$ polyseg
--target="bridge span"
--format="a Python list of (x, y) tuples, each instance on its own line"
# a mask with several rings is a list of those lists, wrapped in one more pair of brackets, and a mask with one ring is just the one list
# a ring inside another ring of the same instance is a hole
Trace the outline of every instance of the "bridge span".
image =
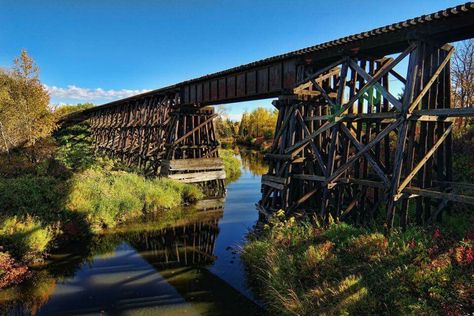
[[(286, 212), (315, 212), (324, 217), (350, 218), (359, 222), (368, 222), (384, 214), (388, 228), (394, 225), (406, 226), (409, 222), (428, 223), (437, 219), (454, 202), (474, 204), (474, 197), (457, 193), (452, 171), (452, 130), (454, 117), (474, 116), (474, 109), (454, 109), (451, 100), (451, 78), (450, 61), (454, 49), (449, 43), (474, 37), (474, 3), (469, 2), (458, 6), (258, 61), (85, 110), (66, 119), (72, 123), (89, 119), (97, 150), (138, 166), (151, 174), (159, 174), (183, 181), (221, 187), (225, 176), (218, 152), (218, 142), (214, 130), (212, 105), (266, 98), (279, 98), (273, 102), (279, 113), (273, 146), (266, 156), (270, 163), (269, 173), (262, 177), (262, 198), (259, 204), (260, 212), (267, 214), (283, 208)], [(400, 97), (391, 84), (395, 79), (404, 87)], [(400, 74), (397, 67), (405, 59), (409, 67)], [(416, 210), (412, 216), (408, 209)]]

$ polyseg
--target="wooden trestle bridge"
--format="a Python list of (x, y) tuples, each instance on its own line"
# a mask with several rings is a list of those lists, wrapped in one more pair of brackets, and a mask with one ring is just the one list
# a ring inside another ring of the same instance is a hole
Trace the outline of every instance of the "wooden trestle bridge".
[[(283, 209), (287, 212), (304, 210), (317, 212), (324, 216), (351, 217), (360, 221), (370, 220), (383, 210), (386, 214), (388, 228), (395, 224), (405, 226), (409, 220), (432, 222), (451, 202), (474, 203), (474, 197), (455, 194), (452, 170), (452, 130), (454, 117), (474, 116), (474, 109), (454, 109), (451, 100), (450, 59), (455, 49), (449, 43), (474, 37), (474, 2), (462, 5), (288, 53), (272, 57), (92, 108), (68, 118), (70, 122), (89, 119), (97, 150), (142, 168), (152, 174), (159, 174), (186, 182), (203, 182), (221, 186), (225, 175), (218, 151), (218, 142), (214, 130), (212, 105), (265, 98), (278, 98), (273, 104), (279, 111), (274, 143), (266, 156), (271, 166), (262, 179), (262, 197), (258, 207), (263, 213)], [(400, 98), (391, 83), (398, 80), (404, 91)], [(412, 218), (407, 214), (411, 204), (416, 211)], [(399, 69), (405, 59), (408, 65), (402, 74)]]

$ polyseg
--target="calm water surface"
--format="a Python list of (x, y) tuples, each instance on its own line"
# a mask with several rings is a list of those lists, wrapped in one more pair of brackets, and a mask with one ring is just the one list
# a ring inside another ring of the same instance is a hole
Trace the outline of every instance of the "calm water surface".
[(241, 177), (228, 185), (225, 199), (201, 202), (199, 207), (207, 210), (194, 213), (191, 219), (177, 223), (174, 227), (163, 228), (152, 222), (131, 224), (100, 237), (74, 245), (53, 255), (48, 268), (39, 268), (34, 278), (23, 285), (0, 292), (0, 302), (4, 307), (0, 311), (12, 315), (170, 315), (262, 315), (263, 311), (255, 301), (251, 292), (246, 286), (245, 274), (237, 251), (248, 231), (257, 221), (258, 215), (254, 206), (260, 197), (260, 175), (267, 170), (258, 153), (242, 152), (239, 156), (242, 160)]

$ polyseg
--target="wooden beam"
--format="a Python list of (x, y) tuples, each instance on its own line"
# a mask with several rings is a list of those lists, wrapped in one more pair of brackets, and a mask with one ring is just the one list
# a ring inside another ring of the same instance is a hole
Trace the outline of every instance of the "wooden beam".
[(408, 175), (398, 188), (396, 194), (395, 199), (396, 201), (399, 197), (399, 196), (402, 191), (410, 182), (417, 173), (431, 157), (439, 147), (444, 141), (451, 131), (452, 131), (453, 125), (450, 125), (441, 136), (434, 145), (425, 155), (422, 159), (413, 169)]

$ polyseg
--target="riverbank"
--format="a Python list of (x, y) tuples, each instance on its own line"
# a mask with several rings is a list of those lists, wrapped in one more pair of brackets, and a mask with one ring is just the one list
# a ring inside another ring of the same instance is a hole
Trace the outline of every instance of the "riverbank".
[[(0, 243), (1, 247), (0, 252), (0, 288), (22, 281), (29, 276), (28, 267), (44, 260), (53, 249), (70, 242), (87, 238), (128, 222), (151, 214), (171, 223), (186, 217), (186, 213), (181, 211), (183, 206), (190, 205), (203, 198), (203, 192), (196, 186), (162, 178), (147, 178), (137, 170), (124, 166), (118, 161), (94, 155), (87, 124), (82, 124), (59, 131), (44, 144), (36, 162), (31, 162), (23, 156), (21, 152), (2, 157), (0, 184)], [(239, 160), (224, 151), (223, 157), (226, 173), (235, 178), (240, 166)]]
[(443, 223), (431, 228), (411, 227), (405, 231), (395, 231), (387, 238), (382, 234), (383, 228), (362, 228), (343, 223), (334, 224), (324, 228), (307, 222), (297, 223), (293, 219), (273, 218), (258, 235), (249, 236), (249, 242), (243, 247), (242, 257), (246, 265), (249, 282), (259, 295), (269, 310), (279, 314), (297, 315), (332, 314), (427, 314), (466, 315), (473, 312), (474, 292), (474, 215), (466, 209), (464, 213), (446, 217)]
[[(171, 218), (149, 215), (145, 220), (134, 220), (90, 236), (80, 241), (52, 249), (45, 261), (32, 267), (34, 274), (23, 283), (0, 291), (0, 314), (35, 314), (39, 315), (85, 313), (142, 314), (192, 315), (265, 315), (264, 311), (252, 302), (253, 295), (246, 286), (245, 275), (238, 252), (245, 235), (258, 219), (258, 215), (253, 206), (259, 196), (260, 178), (251, 171), (256, 158), (247, 155), (239, 157), (238, 152), (234, 157), (241, 162), (240, 177), (226, 186), (227, 193), (225, 199), (209, 200), (204, 199), (189, 207), (180, 207), (166, 214), (177, 217)], [(180, 217), (179, 211), (186, 215)]]

